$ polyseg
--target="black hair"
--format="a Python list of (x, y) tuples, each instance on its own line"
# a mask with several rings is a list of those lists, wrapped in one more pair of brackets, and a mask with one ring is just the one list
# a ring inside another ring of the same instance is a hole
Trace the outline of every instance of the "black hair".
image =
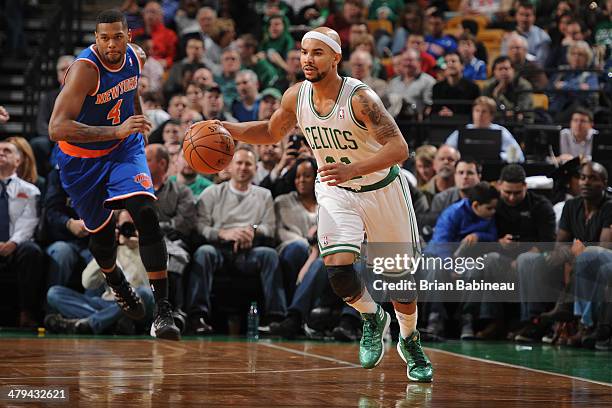
[(444, 58), (445, 58), (450, 55), (454, 55), (457, 56), (461, 63), (463, 64), (463, 60), (462, 62), (461, 57), (457, 51), (450, 51), (445, 54), (444, 53)]
[(501, 182), (515, 183), (519, 183), (526, 184), (526, 175), (525, 171), (523, 167), (517, 164), (509, 164), (504, 167), (501, 172), (499, 180)]
[(116, 9), (110, 9), (103, 11), (97, 16), (96, 21), (96, 31), (99, 24), (121, 22), (124, 28), (128, 28), (127, 20), (124, 14), (120, 10)]
[(575, 114), (580, 114), (588, 117), (591, 123), (593, 123), (594, 119), (594, 116), (592, 112), (586, 108), (581, 106), (578, 106), (572, 110), (572, 116)]
[(494, 71), (497, 65), (507, 61), (510, 62), (511, 62), (510, 58), (506, 55), (500, 55), (493, 61), (491, 70)]
[(464, 28), (462, 29), (469, 31), (473, 36), (477, 35), (479, 31), (479, 27), (477, 22), (475, 20), (471, 19), (463, 19), (460, 25)]
[(316, 177), (318, 167), (316, 160), (312, 157), (303, 157), (297, 159), (295, 163), (287, 172), (287, 179), (291, 187), (291, 191), (296, 191), (295, 183), (295, 179), (297, 174), (297, 170), (299, 165), (305, 162), (309, 162), (313, 169)]
[(458, 164), (462, 162), (468, 164), (473, 164), (475, 167), (478, 175), (482, 175), (482, 164), (475, 159), (470, 157), (464, 157), (466, 158), (462, 158), (456, 163)]
[(529, 0), (520, 0), (516, 6), (516, 10), (518, 10), (518, 8), (522, 8), (529, 9), (533, 10), (534, 14), (536, 13), (536, 9), (534, 4)]
[(471, 188), (467, 190), (466, 194), (470, 202), (471, 203), (476, 202), (480, 204), (485, 204), (489, 203), (494, 200), (499, 199), (499, 194), (498, 190), (487, 182), (480, 182)]

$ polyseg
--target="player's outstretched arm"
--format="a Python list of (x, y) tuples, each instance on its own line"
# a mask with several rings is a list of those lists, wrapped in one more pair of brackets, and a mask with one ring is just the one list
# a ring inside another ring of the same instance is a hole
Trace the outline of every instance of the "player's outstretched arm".
[(378, 95), (368, 88), (356, 91), (351, 102), (356, 119), (362, 123), (367, 128), (369, 133), (383, 146), (376, 154), (365, 160), (349, 164), (337, 163), (322, 166), (318, 171), (321, 176), (321, 181), (326, 182), (330, 185), (337, 185), (356, 177), (382, 170), (403, 162), (408, 158), (408, 146), (392, 116), (386, 110)]
[(122, 139), (134, 133), (141, 132), (146, 133), (152, 125), (143, 115), (135, 115), (130, 117), (118, 126), (89, 126), (76, 121), (86, 97), (96, 91), (98, 80), (98, 71), (92, 64), (78, 60), (69, 70), (66, 77), (65, 84), (56, 101), (49, 124), (49, 131), (50, 139), (54, 141), (63, 141), (81, 143), (87, 143)]
[(295, 110), (300, 83), (289, 88), (283, 95), (280, 108), (274, 113), (269, 121), (255, 121), (238, 123), (226, 122), (222, 122), (223, 126), (229, 131), (234, 139), (252, 144), (274, 144), (278, 142), (295, 127), (297, 122)]

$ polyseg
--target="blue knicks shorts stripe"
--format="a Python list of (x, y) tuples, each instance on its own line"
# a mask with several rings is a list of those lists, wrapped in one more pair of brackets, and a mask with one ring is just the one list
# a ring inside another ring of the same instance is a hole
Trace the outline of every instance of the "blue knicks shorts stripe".
[(105, 156), (97, 158), (82, 158), (70, 156), (59, 150), (58, 163), (60, 170), (60, 177), (63, 187), (71, 199), (73, 206), (89, 231), (95, 232), (104, 227), (110, 218), (113, 209), (123, 208), (123, 199), (134, 195), (143, 194), (156, 198), (150, 173), (147, 164), (144, 146), (144, 140), (141, 134), (137, 134), (125, 139), (121, 145)]

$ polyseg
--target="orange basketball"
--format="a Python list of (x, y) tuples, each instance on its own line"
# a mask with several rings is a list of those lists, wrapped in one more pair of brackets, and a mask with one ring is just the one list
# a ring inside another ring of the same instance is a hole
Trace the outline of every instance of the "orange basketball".
[(190, 166), (198, 172), (206, 174), (212, 174), (217, 173), (226, 168), (232, 160), (235, 145), (230, 133), (222, 126), (215, 123), (204, 121), (195, 124), (188, 129), (185, 135), (183, 146), (183, 151), (185, 159)]

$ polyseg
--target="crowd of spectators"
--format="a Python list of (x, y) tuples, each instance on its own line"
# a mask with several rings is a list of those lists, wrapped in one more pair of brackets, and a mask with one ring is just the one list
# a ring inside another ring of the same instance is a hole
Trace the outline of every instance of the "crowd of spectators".
[[(415, 152), (400, 175), (407, 178), (425, 249), (425, 257), (455, 256), (438, 249), (437, 243), (459, 243), (468, 247), (484, 241), (500, 246), (488, 256), (485, 276), (498, 280), (510, 275), (530, 290), (545, 287), (559, 293), (557, 302), (537, 301), (526, 292), (519, 305), (470, 300), (458, 305), (445, 303), (442, 296), (424, 305), (420, 325), (431, 339), (452, 336), (566, 344), (611, 349), (612, 250), (612, 197), (608, 193), (607, 165), (595, 162), (595, 149), (609, 133), (612, 79), (612, 1), (586, 2), (473, 1), (263, 0), (245, 2), (194, 0), (170, 1), (126, 0), (123, 5), (133, 40), (149, 54), (138, 86), (146, 116), (154, 123), (147, 148), (147, 159), (157, 196), (162, 230), (168, 247), (171, 299), (182, 330), (198, 335), (234, 329), (231, 317), (245, 282), (257, 282), (246, 288), (248, 296), (261, 300), (262, 329), (288, 338), (303, 333), (352, 340), (360, 338), (359, 317), (330, 291), (316, 241), (315, 159), (298, 127), (277, 145), (239, 145), (229, 168), (213, 176), (200, 175), (188, 166), (181, 154), (182, 136), (190, 125), (201, 120), (245, 121), (269, 119), (279, 106), (284, 90), (302, 80), (299, 41), (304, 32), (323, 24), (338, 31), (342, 42), (341, 74), (356, 77), (375, 90), (398, 123), (425, 124), (445, 123), (448, 132), (436, 147), (404, 133)], [(15, 137), (0, 143), (0, 271), (19, 289), (14, 324), (29, 328), (44, 323), (50, 331), (76, 333), (140, 333), (148, 322), (133, 322), (123, 316), (105, 287), (87, 246), (88, 233), (62, 188), (55, 164), (55, 147), (48, 137), (47, 126), (54, 102), (73, 56), (62, 56), (57, 62), (58, 87), (42, 97), (38, 111), (37, 134), (29, 140)], [(138, 255), (137, 234), (127, 212), (120, 212), (118, 226), (119, 263), (149, 308), (152, 295)], [(499, 130), (501, 174), (491, 184), (484, 181), (483, 172), (490, 164), (463, 152), (463, 129)], [(530, 155), (529, 142), (514, 130), (536, 124), (563, 124), (545, 157)], [(556, 166), (553, 189), (543, 195), (530, 189), (523, 163), (546, 160)], [(427, 279), (442, 281), (457, 278), (437, 270), (423, 272)], [(0, 106), (0, 123), (11, 119)], [(530, 243), (524, 252), (517, 251), (517, 243)]]

